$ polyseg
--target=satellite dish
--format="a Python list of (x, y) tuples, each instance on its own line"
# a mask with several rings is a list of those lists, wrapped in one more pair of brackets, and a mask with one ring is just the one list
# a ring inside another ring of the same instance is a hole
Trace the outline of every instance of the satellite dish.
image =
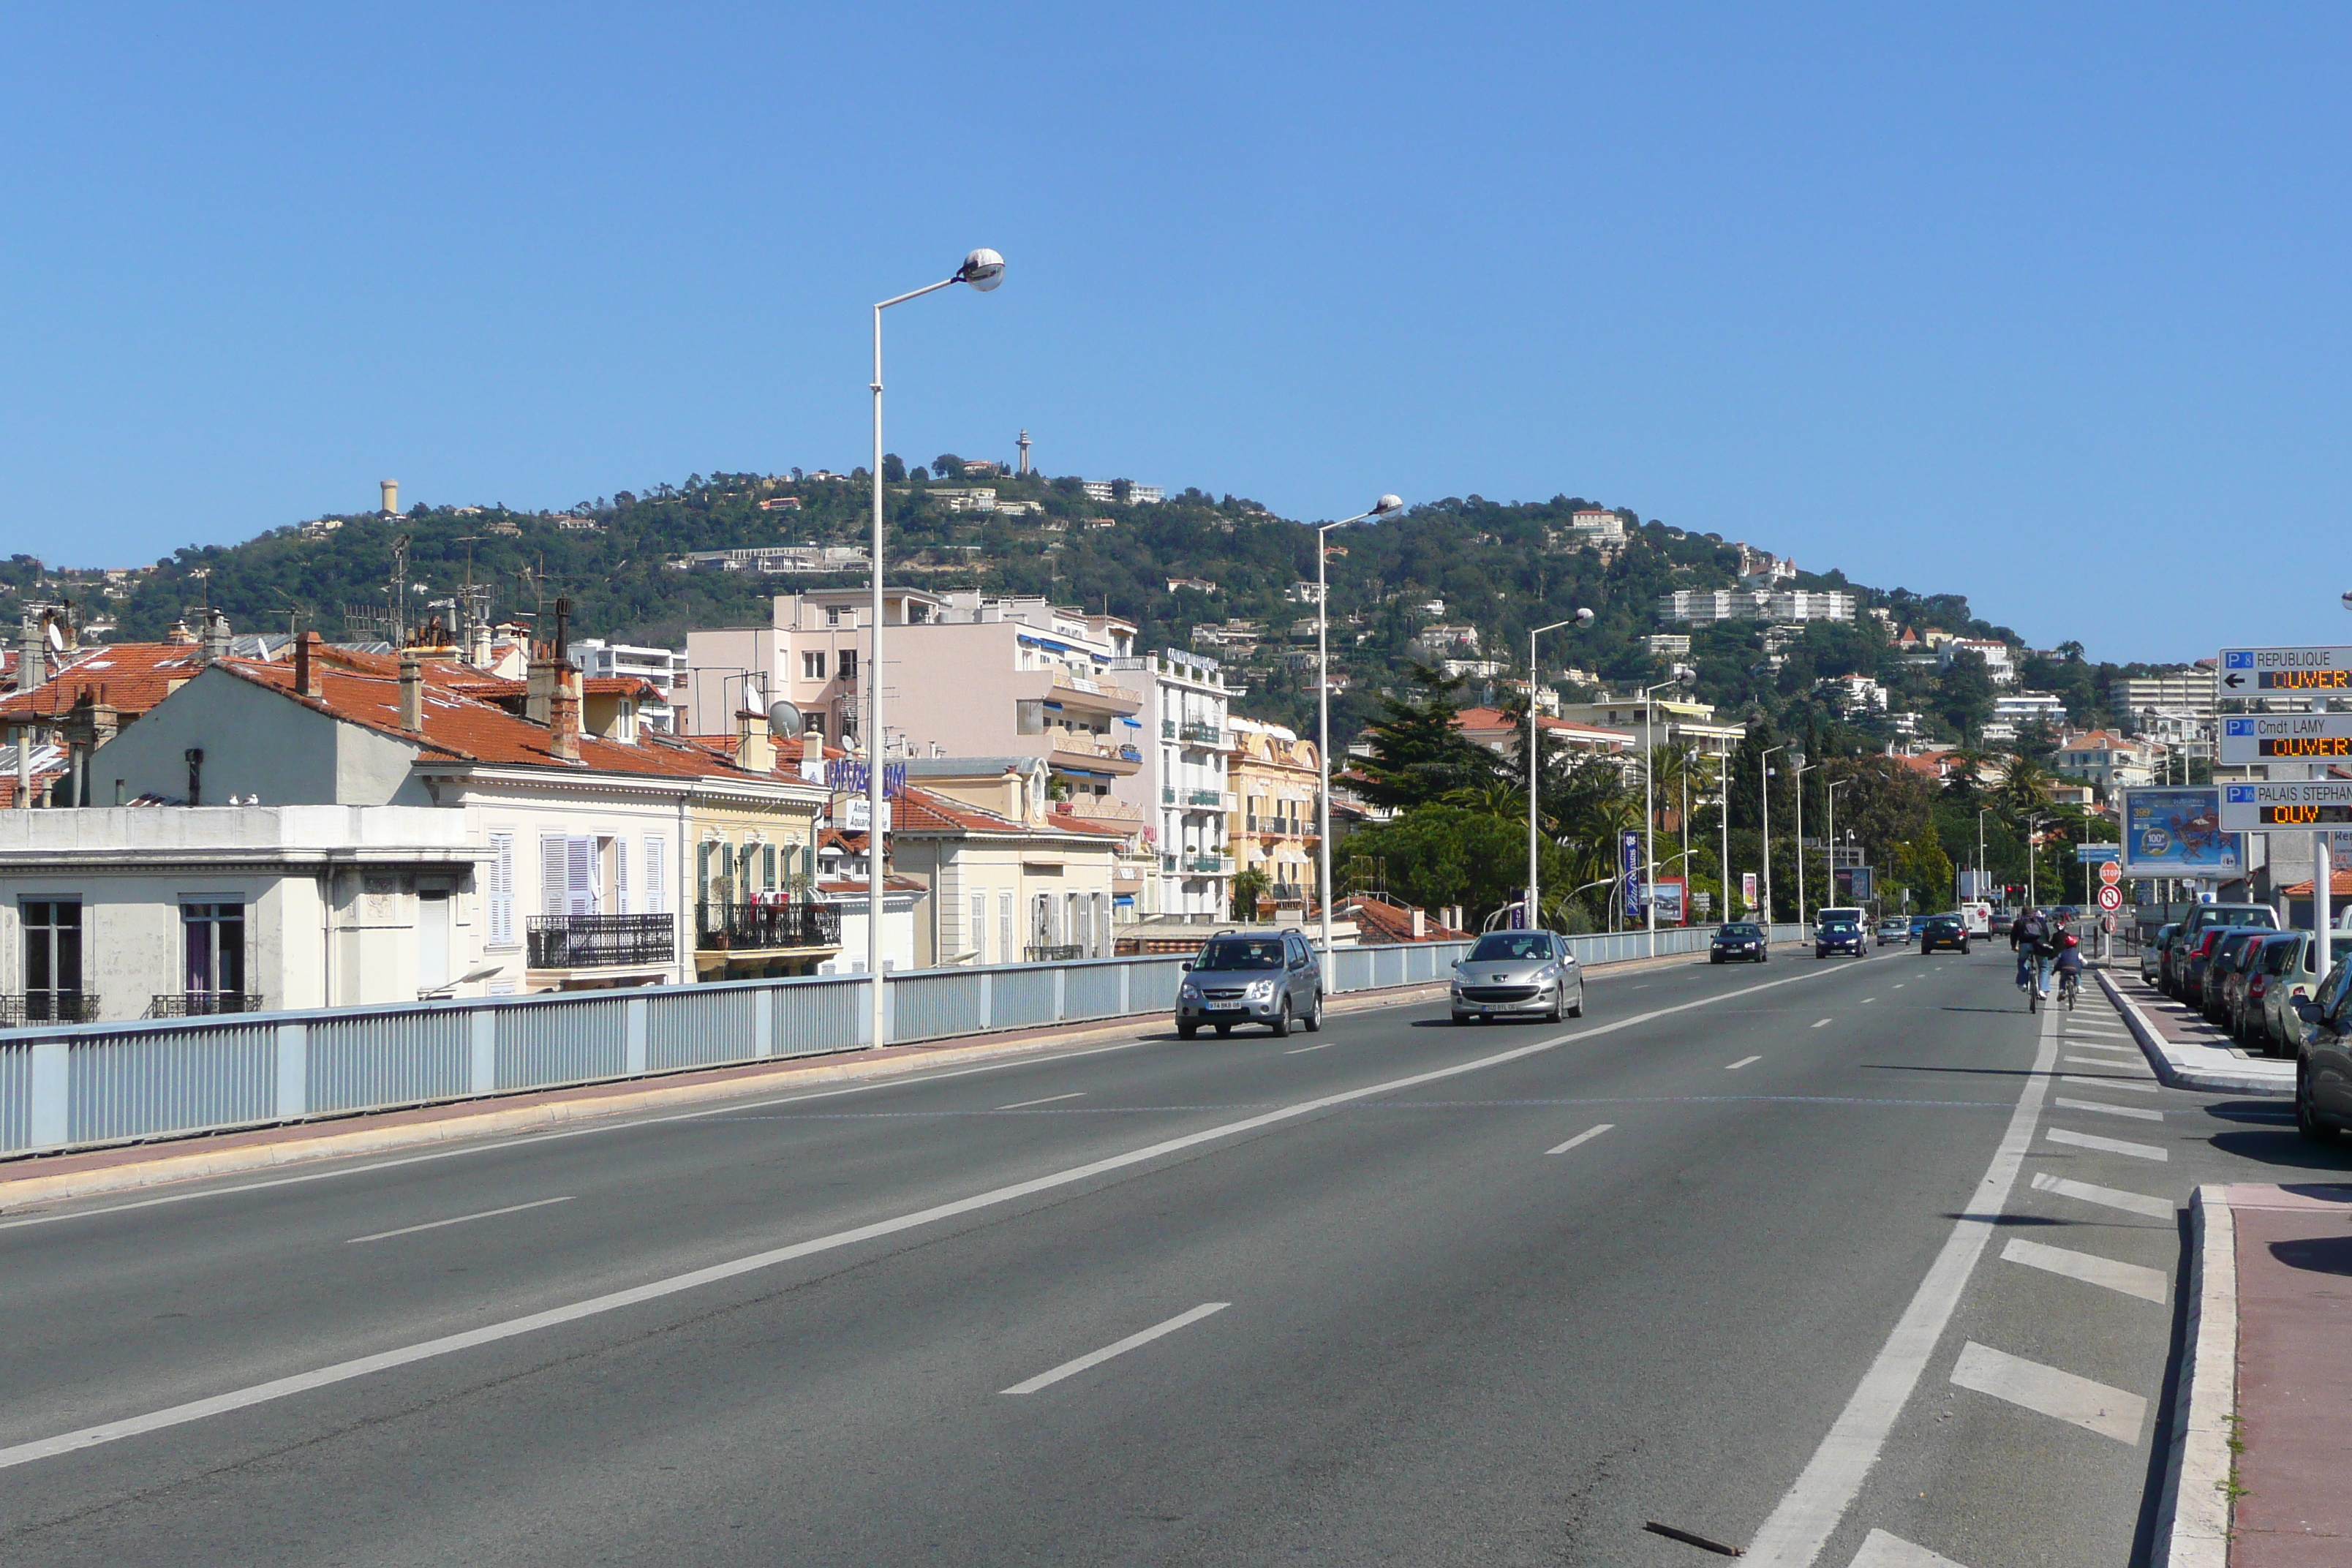
[(52, 650), (62, 652), (65, 647), (65, 640), (58, 623), (53, 619), (47, 622), (46, 626), (47, 639)]
[(806, 726), (801, 710), (789, 700), (779, 700), (767, 709), (771, 735), (777, 740), (798, 740)]

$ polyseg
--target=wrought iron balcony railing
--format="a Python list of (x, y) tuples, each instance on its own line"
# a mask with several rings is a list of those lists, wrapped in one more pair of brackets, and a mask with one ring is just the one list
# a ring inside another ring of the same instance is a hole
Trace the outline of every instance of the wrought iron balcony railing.
[(198, 992), (153, 994), (143, 1016), (151, 1019), (188, 1017), (253, 1013), (264, 1010), (263, 997), (258, 994), (232, 993)]
[(840, 910), (831, 906), (808, 903), (750, 904), (705, 902), (697, 904), (698, 949), (731, 951), (837, 947), (841, 942)]
[(1033, 945), (1024, 948), (1024, 963), (1047, 963), (1073, 961), (1084, 957), (1084, 947), (1078, 944)]
[(100, 999), (95, 994), (68, 991), (65, 992), (37, 992), (25, 995), (0, 995), (0, 1027), (15, 1027), (50, 1022), (73, 1023), (98, 1021)]
[(668, 913), (656, 914), (535, 916), (529, 919), (526, 935), (529, 967), (541, 970), (640, 966), (676, 962), (676, 917)]

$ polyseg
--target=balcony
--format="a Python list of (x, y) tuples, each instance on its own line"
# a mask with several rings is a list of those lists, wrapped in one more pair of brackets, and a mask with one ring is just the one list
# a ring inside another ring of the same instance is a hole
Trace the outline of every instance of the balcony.
[(265, 1010), (261, 995), (229, 993), (184, 993), (154, 994), (143, 1016), (150, 1019), (176, 1018), (254, 1013)]
[(560, 970), (669, 965), (676, 961), (676, 919), (669, 913), (662, 914), (530, 916), (526, 931), (529, 967), (533, 970)]
[(1131, 775), (1140, 768), (1140, 752), (1134, 746), (1113, 743), (1083, 731), (1054, 731), (1049, 737), (1048, 765), (1088, 774)]
[(1033, 945), (1025, 947), (1024, 963), (1055, 963), (1074, 961), (1085, 956), (1083, 945), (1076, 944), (1057, 945)]
[(1232, 744), (1229, 732), (1217, 724), (1201, 721), (1187, 721), (1177, 727), (1178, 736), (1187, 743), (1215, 748), (1228, 747)]
[(1194, 788), (1184, 793), (1185, 803), (1192, 806), (1223, 807), (1225, 798), (1223, 793), (1218, 790)]
[(1140, 695), (1129, 689), (1056, 670), (1051, 674), (1050, 689), (1044, 695), (1069, 709), (1132, 717), (1142, 706)]
[(1232, 858), (1211, 855), (1191, 855), (1183, 858), (1186, 874), (1202, 875), (1228, 876), (1234, 870)]
[(739, 952), (811, 948), (835, 949), (840, 946), (840, 910), (835, 907), (806, 903), (751, 904), (703, 902), (697, 905), (697, 950)]
[(79, 1023), (98, 1021), (100, 1007), (99, 995), (75, 991), (61, 992), (36, 992), (26, 995), (0, 995), (0, 1027), (17, 1027), (46, 1023)]

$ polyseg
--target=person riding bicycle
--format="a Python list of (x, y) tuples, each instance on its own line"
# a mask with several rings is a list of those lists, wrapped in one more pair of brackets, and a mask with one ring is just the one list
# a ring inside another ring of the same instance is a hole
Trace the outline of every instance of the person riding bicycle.
[[(2060, 979), (2062, 985), (2078, 985), (2085, 966), (2079, 939), (2070, 932), (2061, 938), (2051, 965), (2052, 970)], [(2042, 994), (2047, 995), (2046, 985)]]
[(2057, 950), (2051, 924), (2042, 909), (2034, 908), (2023, 912), (2012, 929), (2012, 940), (2019, 952), (2017, 984), (2021, 989), (2031, 983), (2046, 997), (2047, 994), (2047, 963)]

